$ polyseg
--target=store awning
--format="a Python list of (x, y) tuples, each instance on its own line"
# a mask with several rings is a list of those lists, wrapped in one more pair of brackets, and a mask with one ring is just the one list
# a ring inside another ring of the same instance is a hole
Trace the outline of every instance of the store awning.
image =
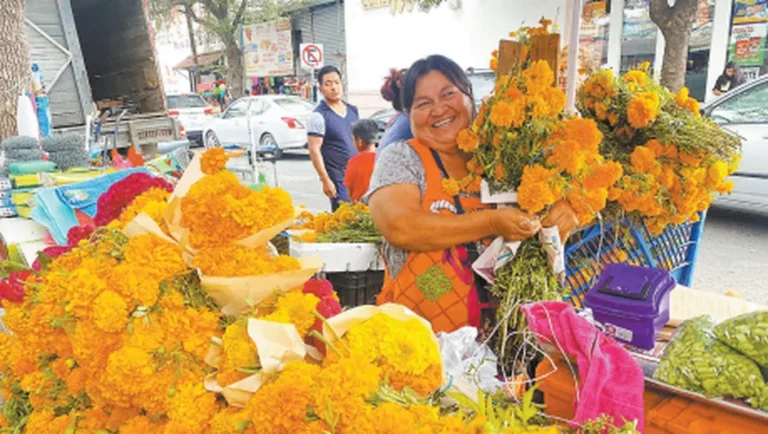
[[(208, 53), (198, 54), (198, 67), (204, 67), (212, 64), (222, 59), (226, 51), (219, 51)], [(195, 63), (192, 55), (191, 55), (185, 59), (174, 67), (174, 70), (186, 70), (193, 69)]]

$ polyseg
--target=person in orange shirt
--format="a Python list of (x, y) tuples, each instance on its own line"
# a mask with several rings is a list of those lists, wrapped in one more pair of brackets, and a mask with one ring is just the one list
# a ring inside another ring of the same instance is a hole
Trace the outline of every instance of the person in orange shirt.
[(350, 200), (353, 202), (359, 201), (368, 190), (371, 176), (373, 172), (375, 160), (375, 145), (378, 134), (378, 127), (375, 121), (368, 119), (363, 119), (356, 122), (352, 125), (352, 132), (355, 145), (359, 154), (351, 158), (348, 163), (346, 170), (344, 183), (349, 191)]

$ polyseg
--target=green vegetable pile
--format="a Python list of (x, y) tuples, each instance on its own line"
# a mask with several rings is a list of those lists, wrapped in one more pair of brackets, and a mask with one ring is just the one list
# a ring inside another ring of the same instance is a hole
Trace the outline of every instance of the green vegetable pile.
[(759, 365), (768, 368), (768, 311), (760, 311), (741, 315), (726, 321), (715, 327), (715, 333), (718, 339), (724, 343), (755, 361)]
[(747, 399), (753, 407), (768, 410), (768, 387), (757, 364), (752, 360), (717, 340), (714, 321), (708, 316), (702, 316), (685, 322), (677, 332), (665, 350), (654, 377), (662, 382), (710, 397), (728, 396), (740, 399)]

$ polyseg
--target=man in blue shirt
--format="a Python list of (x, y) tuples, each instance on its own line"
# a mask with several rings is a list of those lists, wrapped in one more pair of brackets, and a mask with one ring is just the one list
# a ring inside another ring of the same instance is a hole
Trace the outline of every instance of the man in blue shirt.
[(318, 105), (310, 119), (308, 127), (308, 141), (310, 157), (322, 183), (324, 194), (331, 200), (331, 207), (334, 212), (339, 206), (340, 202), (349, 202), (349, 195), (344, 180), (347, 164), (350, 158), (357, 154), (350, 126), (359, 119), (358, 108), (343, 102), (343, 86), (340, 72), (336, 67), (328, 65), (320, 69), (317, 76), (320, 86), (320, 90), (324, 99)]

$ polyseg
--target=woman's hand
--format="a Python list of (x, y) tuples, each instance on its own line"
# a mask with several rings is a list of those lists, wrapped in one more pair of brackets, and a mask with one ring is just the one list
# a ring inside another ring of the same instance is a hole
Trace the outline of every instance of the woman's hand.
[(515, 208), (510, 207), (508, 208), (502, 208), (492, 211), (492, 224), (495, 235), (502, 236), (508, 241), (522, 241), (529, 238), (537, 233), (541, 228), (541, 223), (537, 217), (525, 213)]
[(578, 227), (578, 218), (575, 211), (567, 201), (560, 201), (553, 206), (549, 211), (547, 216), (541, 224), (545, 227), (552, 227), (557, 226), (560, 233), (561, 242), (564, 243), (572, 231)]

